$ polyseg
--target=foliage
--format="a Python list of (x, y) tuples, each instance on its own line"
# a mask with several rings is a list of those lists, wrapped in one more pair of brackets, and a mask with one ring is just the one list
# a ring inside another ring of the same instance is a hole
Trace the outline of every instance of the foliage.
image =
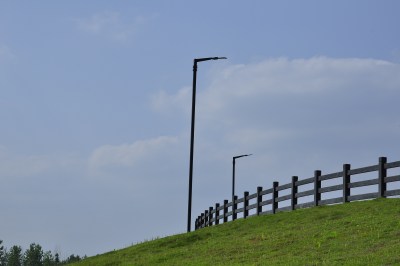
[(60, 262), (59, 256), (58, 252), (56, 252), (54, 257), (54, 261), (55, 265), (59, 264)]
[[(3, 241), (0, 239), (0, 266), (51, 266), (64, 265), (69, 263), (76, 262), (80, 261), (82, 259), (77, 255), (73, 255), (69, 256), (66, 260), (60, 262), (58, 251), (53, 255), (51, 251), (44, 252), (39, 244), (32, 243), (29, 248), (23, 253), (22, 247), (16, 245), (11, 248), (9, 252), (2, 245)], [(86, 258), (86, 256), (83, 257)]]
[(43, 251), (41, 246), (37, 244), (33, 243), (32, 243), (29, 248), (30, 249), (26, 250), (23, 261), (24, 262), (24, 266), (43, 266)]
[(78, 255), (74, 256), (76, 255), (73, 254), (69, 256), (65, 261), (66, 264), (71, 263), (77, 262), (81, 260), (80, 256)]
[(11, 247), (11, 248), (7, 255), (7, 265), (10, 266), (20, 266), (24, 265), (22, 263), (23, 258), (22, 249), (20, 246), (15, 245)]
[(72, 265), (80, 266), (91, 265), (209, 265), (347, 265), (400, 265), (400, 199), (377, 199), (377, 200), (354, 202), (329, 206), (324, 206), (244, 219), (198, 230), (190, 233), (172, 236), (143, 243), (124, 249), (88, 258)]
[(43, 266), (51, 266), (56, 265), (55, 261), (55, 257), (52, 255), (51, 251), (48, 251), (43, 254)]
[(6, 257), (6, 249), (5, 251), (3, 244), (2, 246), (2, 242), (4, 241), (0, 240), (0, 266), (5, 266), (7, 262)]

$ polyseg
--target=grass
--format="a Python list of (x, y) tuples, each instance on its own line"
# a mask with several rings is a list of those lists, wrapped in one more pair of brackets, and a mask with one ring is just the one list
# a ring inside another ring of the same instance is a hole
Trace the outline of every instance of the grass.
[(194, 232), (167, 237), (139, 244), (123, 249), (88, 258), (74, 265), (196, 265), (371, 265), (400, 265), (400, 199), (391, 198), (348, 203), (331, 206), (324, 206), (238, 220), (221, 225), (205, 228)]

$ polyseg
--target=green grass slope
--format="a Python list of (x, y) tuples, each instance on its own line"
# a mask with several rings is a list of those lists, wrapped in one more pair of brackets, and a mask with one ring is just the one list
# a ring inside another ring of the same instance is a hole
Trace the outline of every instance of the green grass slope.
[(187, 234), (176, 235), (135, 245), (128, 248), (92, 257), (72, 265), (204, 265), (400, 265), (400, 199), (379, 199), (374, 200), (311, 208), (238, 220), (224, 224), (203, 229)]

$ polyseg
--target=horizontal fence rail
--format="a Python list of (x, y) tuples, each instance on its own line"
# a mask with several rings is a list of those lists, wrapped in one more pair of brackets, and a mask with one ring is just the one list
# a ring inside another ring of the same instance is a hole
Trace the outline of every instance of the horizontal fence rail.
[[(293, 176), (291, 182), (286, 184), (281, 185), (277, 182), (273, 182), (272, 188), (264, 190), (262, 187), (258, 187), (255, 193), (244, 192), (243, 197), (234, 196), (231, 202), (224, 200), (223, 204), (218, 203), (210, 207), (197, 217), (195, 224), (195, 229), (198, 229), (238, 219), (238, 214), (242, 214), (243, 218), (260, 215), (273, 214), (283, 211), (290, 211), (302, 208), (340, 203), (400, 195), (400, 189), (388, 189), (388, 184), (394, 182), (400, 182), (400, 175), (387, 176), (388, 169), (396, 168), (400, 168), (400, 161), (388, 163), (386, 157), (380, 157), (378, 165), (369, 166), (360, 168), (352, 169), (350, 164), (344, 164), (341, 171), (334, 173), (322, 175), (320, 170), (314, 171), (314, 175), (308, 179), (299, 180), (297, 176)], [(360, 181), (351, 182), (351, 177), (369, 172), (376, 172), (376, 178)], [(375, 192), (360, 194), (352, 194), (351, 190), (357, 188), (370, 186), (375, 185), (379, 188)], [(322, 199), (322, 194), (331, 192), (340, 192), (341, 196)], [(335, 180), (341, 184), (322, 186), (322, 181)], [(313, 201), (298, 203), (298, 199), (313, 196)], [(291, 200), (289, 205), (280, 207), (280, 203)], [(308, 189), (299, 192), (299, 188), (302, 188), (308, 185)], [(255, 214), (249, 215), (251, 210), (255, 210)], [(312, 189), (309, 188), (313, 185)]]

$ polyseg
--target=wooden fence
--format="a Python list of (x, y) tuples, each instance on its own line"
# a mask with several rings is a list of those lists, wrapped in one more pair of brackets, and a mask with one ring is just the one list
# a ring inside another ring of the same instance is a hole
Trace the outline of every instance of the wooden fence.
[[(257, 187), (257, 192), (251, 195), (246, 190), (242, 198), (234, 197), (231, 202), (225, 199), (223, 204), (218, 203), (206, 210), (196, 219), (195, 226), (195, 230), (205, 227), (236, 220), (241, 213), (243, 218), (252, 216), (268, 214), (274, 214), (281, 211), (290, 211), (302, 208), (361, 200), (400, 195), (400, 189), (394, 189), (388, 190), (388, 184), (392, 182), (400, 181), (400, 174), (396, 175), (388, 176), (388, 169), (396, 168), (400, 167), (400, 161), (388, 163), (386, 157), (380, 157), (377, 165), (369, 166), (355, 169), (351, 169), (350, 164), (344, 164), (342, 171), (330, 174), (322, 175), (320, 170), (316, 170), (313, 177), (301, 180), (298, 180), (298, 176), (293, 176), (291, 182), (280, 186), (278, 182), (273, 182), (272, 188), (265, 190), (261, 187)], [(360, 181), (351, 182), (351, 177), (369, 172), (377, 172), (377, 178)], [(377, 191), (375, 192), (353, 195), (351, 189), (362, 187), (371, 186), (377, 185)], [(340, 196), (331, 198), (329, 196), (322, 200), (324, 193), (335, 192), (342, 192)], [(328, 180), (335, 180), (340, 184), (322, 186), (322, 182), (327, 183)], [(313, 198), (310, 202), (298, 203), (299, 199)], [(290, 200), (289, 206), (280, 207), (280, 203), (287, 202)], [(308, 186), (313, 186), (313, 189), (301, 190), (302, 187)], [(256, 210), (254, 214), (249, 215), (250, 210)]]

